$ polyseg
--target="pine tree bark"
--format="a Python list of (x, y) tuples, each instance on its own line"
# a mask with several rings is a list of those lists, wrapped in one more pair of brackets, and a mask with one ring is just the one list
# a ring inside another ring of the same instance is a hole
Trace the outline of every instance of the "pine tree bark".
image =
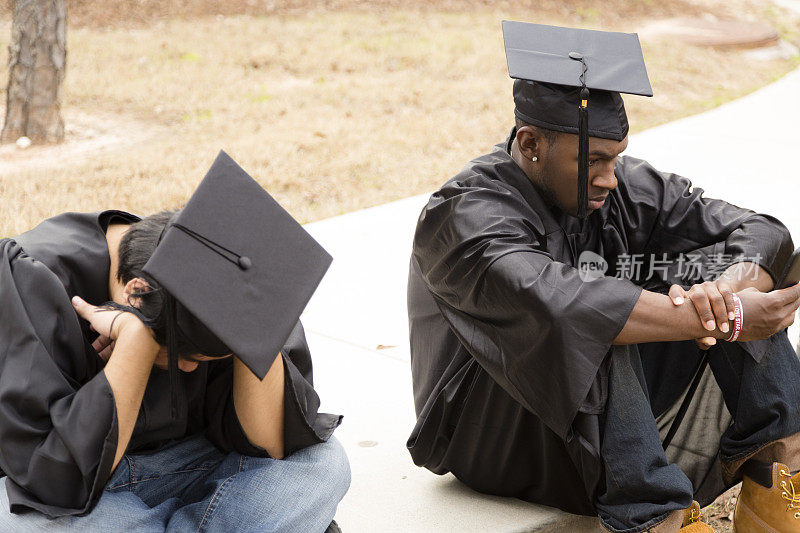
[(65, 75), (66, 57), (66, 9), (65, 0), (13, 0), (12, 40), (9, 49), (9, 70), (5, 122), (0, 138), (0, 142), (15, 142), (19, 137), (27, 136), (35, 143), (50, 143), (63, 141), (64, 125), (60, 112), (61, 102), (61, 86)]

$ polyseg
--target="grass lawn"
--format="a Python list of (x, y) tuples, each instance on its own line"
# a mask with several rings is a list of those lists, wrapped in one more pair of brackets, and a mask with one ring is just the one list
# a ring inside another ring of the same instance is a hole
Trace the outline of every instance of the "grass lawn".
[[(119, 208), (142, 214), (183, 205), (220, 149), (226, 150), (298, 219), (307, 222), (431, 190), (458, 171), (466, 161), (504, 139), (513, 122), (511, 88), (504, 57), (500, 21), (506, 19), (632, 32), (659, 18), (688, 15), (735, 16), (770, 22), (798, 45), (798, 21), (768, 3), (752, 1), (625, 0), (608, 3), (537, 1), (537, 9), (513, 7), (510, 3), (434, 2), (377, 3), (345, 2), (322, 8), (291, 1), (286, 8), (241, 9), (237, 12), (139, 13), (129, 21), (114, 19), (113, 2), (96, 3), (106, 18), (91, 19), (91, 4), (76, 2), (68, 32), (68, 62), (63, 107), (69, 135), (63, 147), (0, 148), (0, 236), (14, 235), (59, 212)], [(643, 39), (643, 50), (656, 97), (626, 97), (633, 132), (702, 111), (755, 90), (797, 66), (798, 58), (757, 62), (740, 52), (703, 49), (668, 41)], [(7, 50), (10, 37), (10, 14), (0, 10), (0, 50)], [(6, 52), (0, 53), (0, 102), (5, 102)]]

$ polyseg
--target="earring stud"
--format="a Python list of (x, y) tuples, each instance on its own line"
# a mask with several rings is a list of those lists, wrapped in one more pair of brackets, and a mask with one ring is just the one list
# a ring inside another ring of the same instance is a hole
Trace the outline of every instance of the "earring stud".
[(537, 156), (533, 156), (531, 159), (531, 161), (535, 162), (538, 161), (538, 157)]

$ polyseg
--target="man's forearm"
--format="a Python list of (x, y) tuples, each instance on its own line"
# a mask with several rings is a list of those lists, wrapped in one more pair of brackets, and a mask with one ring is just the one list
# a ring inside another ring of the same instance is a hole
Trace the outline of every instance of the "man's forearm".
[(260, 381), (238, 358), (234, 357), (234, 371), (233, 382), (234, 404), (237, 416), (244, 432), (252, 443), (265, 449), (272, 458), (281, 459), (284, 455), (284, 370), (282, 354), (278, 354), (264, 379)]
[(728, 279), (734, 291), (737, 292), (748, 288), (753, 287), (762, 292), (770, 292), (774, 287), (774, 281), (768, 272), (758, 264), (750, 262), (741, 262), (730, 266), (720, 277)]
[(719, 339), (728, 338), (731, 333), (724, 333), (719, 330), (709, 331), (703, 327), (699, 315), (692, 304), (675, 305), (668, 295), (647, 291), (642, 291), (636, 304), (620, 334), (615, 338), (612, 344), (621, 345), (651, 342), (688, 340), (711, 336)]
[(133, 432), (144, 393), (155, 358), (160, 348), (143, 324), (137, 320), (132, 320), (127, 326), (122, 328), (118, 337), (112, 354), (104, 369), (105, 374), (114, 395), (118, 424), (118, 442), (112, 470), (116, 467), (124, 455)]
[[(632, 344), (644, 342), (677, 341), (711, 337), (722, 339), (730, 337), (730, 332), (723, 332), (718, 329), (710, 332), (703, 327), (701, 318), (695, 307), (691, 302), (681, 305), (674, 305), (669, 296), (643, 290), (639, 299), (623, 329), (612, 344)], [(742, 262), (730, 266), (719, 278), (728, 280), (734, 292), (739, 292), (752, 286), (762, 292), (769, 292), (775, 285), (769, 273), (757, 264), (749, 262)]]

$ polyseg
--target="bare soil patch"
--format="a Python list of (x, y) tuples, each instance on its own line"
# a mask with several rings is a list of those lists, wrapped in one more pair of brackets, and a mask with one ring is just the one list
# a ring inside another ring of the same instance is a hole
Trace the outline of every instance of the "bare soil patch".
[[(504, 57), (500, 21), (506, 19), (634, 32), (660, 17), (695, 16), (750, 18), (774, 25), (784, 38), (800, 44), (798, 18), (764, 2), (742, 0), (701, 2), (685, 0), (541, 1), (527, 6), (509, 2), (423, 1), (243, 2), (112, 0), (108, 2), (69, 1), (68, 60), (64, 107), (69, 141), (58, 148), (0, 148), (0, 236), (15, 235), (48, 216), (68, 210), (124, 209), (143, 214), (184, 204), (220, 148), (228, 151), (299, 220), (306, 222), (432, 190), (459, 170), (465, 162), (503, 140), (513, 123), (511, 88)], [(700, 48), (667, 39), (641, 39), (656, 97), (625, 99), (633, 132), (708, 109), (762, 87), (798, 65), (798, 58), (754, 61), (742, 52)], [(0, 15), (0, 51), (7, 49), (10, 32), (8, 1)], [(0, 52), (0, 103), (5, 101), (6, 64)]]
[[(138, 144), (167, 133), (167, 128), (151, 122), (102, 112), (91, 114), (72, 109), (63, 113), (65, 124), (65, 139), (63, 143), (52, 145), (35, 145), (22, 149), (13, 144), (0, 144), (0, 176), (7, 175), (20, 171), (53, 168), (86, 162), (99, 155), (123, 149), (129, 150), (134, 149)], [(0, 114), (0, 125), (2, 122), (2, 114)]]
[(738, 484), (721, 495), (709, 506), (703, 510), (703, 521), (707, 522), (714, 529), (715, 533), (734, 533), (732, 518), (737, 499), (741, 489), (741, 484)]
[(678, 39), (684, 42), (700, 46), (710, 46), (720, 48), (757, 48), (776, 45), (780, 40), (780, 35), (771, 25), (763, 23), (750, 21), (728, 21), (703, 18), (693, 18), (681, 17), (673, 19), (662, 19), (648, 26), (639, 35), (643, 37), (657, 37)]

